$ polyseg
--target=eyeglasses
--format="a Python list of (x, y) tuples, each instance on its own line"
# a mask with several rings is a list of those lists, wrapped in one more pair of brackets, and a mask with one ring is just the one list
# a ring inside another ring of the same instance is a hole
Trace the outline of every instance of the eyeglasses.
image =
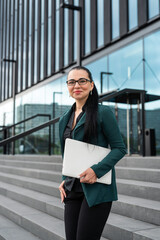
[(77, 80), (71, 79), (67, 81), (66, 82), (68, 86), (75, 86), (76, 82), (80, 85), (84, 85), (88, 82), (93, 82), (91, 80), (83, 78), (81, 78)]

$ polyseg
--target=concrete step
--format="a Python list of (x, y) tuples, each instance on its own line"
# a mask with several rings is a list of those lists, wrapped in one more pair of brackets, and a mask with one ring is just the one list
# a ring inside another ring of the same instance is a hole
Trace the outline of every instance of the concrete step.
[(44, 240), (64, 240), (65, 233), (64, 232), (64, 223), (63, 221), (48, 215), (44, 213), (33, 208), (31, 208), (25, 205), (5, 197), (1, 195), (0, 198), (0, 214), (1, 214), (28, 231)]
[(14, 200), (22, 203), (30, 207), (34, 208), (50, 215), (57, 218), (63, 220), (64, 218), (63, 214), (64, 208), (63, 202), (62, 204), (60, 200), (60, 195), (59, 193), (59, 197), (56, 197), (46, 194), (31, 190), (27, 189), (26, 189), (23, 187), (14, 186), (14, 185), (2, 182), (0, 182), (0, 194), (4, 196)]
[(0, 160), (0, 165), (8, 166), (12, 166), (22, 168), (40, 169), (46, 170), (61, 171), (62, 171), (62, 163), (43, 162), (37, 162), (27, 161), (13, 160), (15, 161), (11, 160)]
[(39, 240), (41, 239), (37, 237), (31, 233), (22, 228), (16, 224), (5, 217), (1, 215), (0, 216), (0, 240)]
[(146, 222), (157, 225), (160, 225), (160, 202), (158, 201), (149, 200), (135, 197), (131, 196), (121, 195), (119, 193), (118, 197), (118, 201), (114, 202), (113, 203), (112, 208), (112, 212), (116, 214), (122, 215), (130, 218)]
[[(156, 201), (160, 201), (160, 183), (154, 183), (139, 181), (133, 180), (117, 179), (117, 185), (119, 194), (137, 197)], [(0, 173), (0, 181), (1, 181), (19, 186), (27, 188), (33, 190), (41, 192), (47, 194), (49, 194), (56, 197), (59, 196), (59, 191), (58, 189), (59, 183), (53, 182), (54, 181), (49, 181), (38, 179), (21, 176), (17, 176), (12, 174)]]
[(125, 167), (117, 166), (116, 169), (116, 177), (118, 178), (125, 179), (129, 179), (141, 181), (160, 183), (160, 169), (143, 168)]
[[(0, 194), (1, 194), (14, 200), (18, 201), (36, 209), (44, 212), (50, 215), (58, 218), (62, 220), (63, 220), (63, 209), (64, 211), (63, 205), (60, 201), (60, 197), (55, 197), (44, 194), (34, 191), (30, 190), (20, 187), (14, 186), (11, 184), (7, 184), (3, 182), (0, 182)], [(121, 215), (125, 216), (150, 223), (160, 225), (160, 202), (149, 200), (133, 197), (123, 195), (119, 195), (119, 201), (114, 202), (112, 208), (112, 212)]]
[[(118, 162), (116, 166), (129, 167), (147, 168), (160, 169), (160, 156), (154, 156), (144, 157), (138, 156), (136, 157), (132, 156), (128, 156), (130, 157), (125, 157)], [(61, 155), (50, 155), (52, 156), (44, 155), (0, 155), (0, 161), (3, 160), (12, 160), (24, 162), (41, 162), (62, 163), (62, 159)]]
[(125, 157), (118, 162), (116, 166), (129, 167), (147, 168), (160, 169), (160, 156), (154, 157), (150, 156), (152, 157), (135, 157), (129, 156), (131, 157)]
[[(59, 182), (60, 183), (62, 178), (61, 176), (61, 172), (59, 171), (55, 171), (36, 169), (16, 167), (10, 166), (0, 165), (0, 172), (13, 174), (21, 176), (23, 176), (51, 181)], [(117, 178), (129, 179), (143, 181), (155, 182), (160, 183), (160, 169), (153, 169), (141, 168), (121, 167), (116, 167), (116, 174)]]
[[(17, 224), (33, 234), (34, 234), (40, 237), (45, 240), (65, 240), (64, 226), (64, 222), (61, 220), (57, 219), (39, 211), (17, 202), (3, 196), (0, 196), (0, 214), (8, 218), (13, 222)], [(108, 238), (102, 237), (101, 240), (109, 240)], [(11, 238), (6, 240), (15, 240)], [(28, 238), (27, 240), (32, 240), (32, 238)], [(21, 240), (26, 240), (22, 238), (21, 238)], [(38, 237), (37, 240), (39, 239)]]
[(133, 219), (123, 216), (117, 214), (111, 213), (108, 220), (107, 224), (105, 226), (103, 233), (103, 235), (113, 240), (159, 240), (160, 232), (160, 228), (159, 226), (147, 223), (137, 220)]
[(11, 174), (0, 173), (0, 181), (11, 184), (22, 187), (32, 190), (34, 190), (42, 193), (51, 195), (52, 196), (59, 197), (59, 191), (58, 186), (59, 188), (59, 183), (56, 183), (52, 181), (48, 181), (37, 179), (25, 177), (13, 175)]
[(34, 178), (47, 180), (50, 181), (61, 182), (62, 178), (61, 172), (57, 171), (53, 171), (37, 169), (24, 168), (16, 167), (6, 166), (0, 165), (0, 172), (12, 174)]
[(62, 158), (61, 155), (50, 155), (52, 156), (46, 155), (23, 155), (25, 154), (21, 155), (19, 154), (17, 155), (0, 155), (0, 160), (14, 160), (18, 161), (16, 160), (22, 161), (43, 162), (62, 162)]
[[(32, 232), (31, 233), (41, 237), (41, 239), (48, 240), (64, 240), (64, 221), (60, 220), (25, 205), (0, 195), (0, 213), (28, 231)], [(108, 222), (105, 227), (103, 233), (103, 237), (108, 239), (117, 240), (132, 240), (135, 238), (131, 238), (135, 235), (139, 236), (139, 231), (145, 230), (156, 229), (157, 231), (158, 227), (152, 224), (146, 223), (126, 217), (111, 213), (109, 217)], [(141, 234), (143, 240), (149, 240)]]
[(125, 179), (117, 179), (117, 186), (118, 192), (119, 194), (131, 196), (141, 198), (157, 201), (160, 201), (160, 183), (155, 183), (140, 181)]

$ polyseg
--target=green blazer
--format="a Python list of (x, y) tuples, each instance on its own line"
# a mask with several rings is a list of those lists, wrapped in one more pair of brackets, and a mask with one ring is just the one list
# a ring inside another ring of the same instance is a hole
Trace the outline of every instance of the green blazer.
[[(91, 143), (104, 147), (108, 147), (109, 144), (111, 149), (109, 154), (97, 164), (92, 165), (91, 167), (94, 171), (98, 179), (104, 175), (112, 169), (112, 181), (111, 185), (101, 184), (103, 183), (97, 183), (91, 184), (81, 183), (87, 202), (90, 207), (100, 203), (105, 202), (114, 201), (118, 199), (117, 194), (116, 182), (115, 177), (115, 171), (114, 167), (117, 162), (126, 154), (126, 149), (122, 139), (118, 125), (114, 115), (110, 108), (107, 106), (102, 105), (98, 105), (98, 117), (97, 121), (98, 125), (98, 137), (97, 142), (92, 141)], [(59, 129), (62, 157), (64, 152), (64, 142), (63, 137), (64, 131), (71, 115), (72, 110), (71, 109), (64, 114), (60, 119), (59, 124)], [(86, 114), (84, 113), (79, 121), (73, 131), (73, 139), (83, 141), (84, 131), (84, 126)], [(66, 176), (62, 176), (62, 180), (65, 180)]]

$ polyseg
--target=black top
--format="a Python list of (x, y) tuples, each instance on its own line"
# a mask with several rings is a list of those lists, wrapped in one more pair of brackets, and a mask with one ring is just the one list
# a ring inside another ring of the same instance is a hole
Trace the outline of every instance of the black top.
[[(66, 177), (64, 185), (64, 188), (70, 191), (73, 190), (71, 191), (79, 192), (83, 192), (83, 190), (79, 179), (71, 177)], [(72, 129), (75, 113), (75, 105), (76, 107), (75, 103), (72, 107), (72, 113), (65, 130), (64, 133), (64, 140), (65, 142), (66, 138), (72, 138), (73, 136), (73, 130), (75, 129)], [(84, 108), (83, 106), (82, 111), (79, 115), (76, 120), (76, 124), (75, 127), (84, 113)]]

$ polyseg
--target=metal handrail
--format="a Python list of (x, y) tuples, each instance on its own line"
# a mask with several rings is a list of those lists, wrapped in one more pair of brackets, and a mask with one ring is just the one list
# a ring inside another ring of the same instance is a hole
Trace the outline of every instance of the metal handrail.
[(1, 141), (0, 142), (0, 147), (15, 141), (30, 134), (35, 132), (39, 130), (49, 126), (56, 123), (57, 122), (58, 122), (60, 117), (53, 119), (38, 126), (28, 130), (22, 133), (18, 134), (14, 136)]
[[(4, 140), (0, 141), (0, 146), (2, 146), (3, 146), (4, 150), (3, 148), (3, 153), (6, 154), (6, 150), (7, 152), (6, 147), (7, 143), (9, 143), (13, 142), (14, 144), (15, 139), (14, 141), (14, 137), (21, 135), (19, 134), (18, 134), (14, 136), (7, 138), (5, 136), (7, 136), (7, 130), (16, 126), (23, 123), (35, 118), (40, 116), (41, 117), (49, 117), (49, 120), (51, 120), (51, 115), (49, 114), (38, 114), (34, 115), (30, 117), (16, 123), (17, 124), (13, 124), (9, 126), (6, 126), (8, 127), (3, 126), (3, 129), (0, 130), (0, 132), (3, 132), (4, 133), (4, 138), (5, 138)], [(51, 130), (49, 125), (49, 143), (48, 150), (50, 156), (51, 154)], [(26, 133), (30, 130), (24, 132), (21, 134)], [(1, 144), (2, 142), (4, 144), (2, 145)], [(28, 132), (28, 134), (26, 136), (30, 134)], [(11, 140), (9, 141), (7, 142), (7, 140)], [(20, 136), (18, 139), (21, 138)], [(14, 154), (13, 151), (12, 154)], [(25, 135), (24, 136), (25, 138)]]
[(3, 126), (3, 130), (2, 128), (0, 131), (1, 132), (8, 129), (13, 127), (17, 125), (25, 122), (32, 119), (37, 117), (40, 116), (49, 117), (50, 120), (51, 116), (50, 114), (37, 114), (35, 115), (34, 115), (30, 117), (18, 122), (15, 124), (13, 124), (9, 126)]

